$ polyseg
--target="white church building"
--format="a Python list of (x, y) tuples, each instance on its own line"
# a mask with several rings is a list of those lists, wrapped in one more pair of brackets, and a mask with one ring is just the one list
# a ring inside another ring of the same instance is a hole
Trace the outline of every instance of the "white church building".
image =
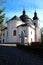
[(31, 44), (31, 42), (40, 42), (41, 41), (41, 37), (40, 26), (40, 22), (38, 17), (37, 16), (36, 10), (34, 13), (34, 16), (32, 20), (27, 14), (26, 16), (26, 11), (24, 9), (23, 12), (21, 16), (19, 17), (15, 16), (8, 21), (7, 22), (7, 27), (2, 30), (2, 32), (1, 43), (18, 43), (23, 44), (28, 43), (26, 44)]

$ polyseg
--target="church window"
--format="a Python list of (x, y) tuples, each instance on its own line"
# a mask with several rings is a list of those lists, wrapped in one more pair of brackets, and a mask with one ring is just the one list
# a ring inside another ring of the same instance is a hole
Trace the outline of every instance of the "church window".
[(16, 36), (16, 30), (14, 30), (13, 33), (14, 36)]
[(31, 33), (32, 35), (32, 30)]
[(5, 40), (3, 38), (3, 44)]
[(1, 39), (0, 42), (1, 44)]
[(5, 36), (5, 33), (3, 33), (3, 36)]
[(36, 25), (36, 23), (33, 24)]
[(32, 39), (31, 37), (31, 41), (32, 43)]
[(7, 32), (7, 38), (8, 36), (8, 30)]

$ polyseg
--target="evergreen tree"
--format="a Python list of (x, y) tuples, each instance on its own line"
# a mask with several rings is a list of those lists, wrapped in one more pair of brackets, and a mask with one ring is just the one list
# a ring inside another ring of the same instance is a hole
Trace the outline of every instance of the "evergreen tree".
[(4, 10), (4, 6), (5, 0), (0, 0), (0, 32), (2, 30), (4, 19), (5, 15)]
[(0, 24), (2, 24), (4, 20), (5, 14), (4, 13), (4, 9), (0, 9)]

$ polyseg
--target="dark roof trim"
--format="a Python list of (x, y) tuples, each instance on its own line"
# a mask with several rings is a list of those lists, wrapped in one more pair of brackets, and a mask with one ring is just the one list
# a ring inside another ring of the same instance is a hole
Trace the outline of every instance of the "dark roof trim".
[(20, 18), (15, 15), (15, 16), (8, 20), (7, 22), (8, 22), (12, 20), (22, 20)]
[[(23, 26), (29, 26), (34, 29), (31, 24), (23, 24), (19, 26), (25, 27)], [(17, 27), (19, 27), (18, 25)]]
[(5, 27), (5, 28), (0, 31), (2, 31), (7, 29), (7, 27)]

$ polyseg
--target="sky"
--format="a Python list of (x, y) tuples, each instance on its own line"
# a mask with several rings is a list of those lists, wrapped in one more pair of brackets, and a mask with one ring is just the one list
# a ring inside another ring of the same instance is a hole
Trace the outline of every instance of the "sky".
[(16, 15), (19, 17), (22, 13), (23, 9), (25, 9), (27, 15), (32, 19), (34, 15), (35, 10), (36, 10), (38, 18), (39, 18), (40, 22), (40, 26), (43, 27), (43, 0), (6, 0), (5, 5), (4, 3), (5, 10), (6, 18), (9, 19)]

